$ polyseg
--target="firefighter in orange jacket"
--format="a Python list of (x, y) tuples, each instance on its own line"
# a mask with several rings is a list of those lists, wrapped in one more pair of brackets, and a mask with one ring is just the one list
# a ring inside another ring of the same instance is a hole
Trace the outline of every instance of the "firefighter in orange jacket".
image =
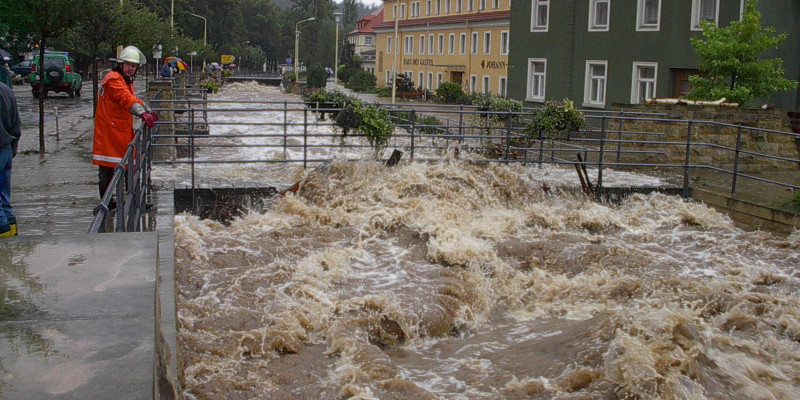
[(133, 115), (143, 119), (148, 128), (152, 128), (157, 119), (156, 114), (140, 99), (134, 93), (133, 81), (138, 68), (146, 63), (146, 59), (143, 53), (134, 46), (127, 46), (122, 51), (119, 57), (109, 59), (115, 66), (103, 79), (96, 111), (95, 120), (93, 148), (93, 164), (99, 166), (99, 187), (101, 200), (113, 176), (115, 167), (119, 164), (134, 136), (133, 125)]

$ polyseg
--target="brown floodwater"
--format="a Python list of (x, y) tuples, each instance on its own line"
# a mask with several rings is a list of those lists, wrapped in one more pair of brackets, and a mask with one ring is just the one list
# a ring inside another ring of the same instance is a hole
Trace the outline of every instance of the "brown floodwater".
[(368, 162), (337, 162), (303, 176), (299, 192), (274, 199), (266, 213), (251, 213), (227, 225), (182, 214), (174, 219), (179, 338), (187, 398), (362, 399), (800, 399), (800, 311), (798, 277), (800, 234), (782, 237), (765, 232), (747, 232), (734, 227), (729, 218), (701, 204), (662, 194), (634, 195), (618, 205), (594, 203), (566, 184), (560, 176), (539, 168), (451, 161), (432, 164), (405, 163), (393, 168)]

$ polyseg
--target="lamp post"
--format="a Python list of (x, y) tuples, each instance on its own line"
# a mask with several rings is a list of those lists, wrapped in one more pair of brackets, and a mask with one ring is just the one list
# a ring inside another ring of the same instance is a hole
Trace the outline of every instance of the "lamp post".
[(398, 53), (400, 48), (398, 40), (399, 40), (398, 29), (399, 18), (398, 17), (398, 5), (394, 4), (393, 14), (395, 25), (394, 33), (393, 54), (392, 78), (392, 104), (395, 104), (396, 98), (396, 85), (397, 65), (397, 61)]
[(338, 57), (339, 59), (338, 47), (339, 25), (341, 21), (342, 16), (342, 12), (335, 12), (333, 13), (335, 20), (336, 24), (335, 45), (335, 51), (334, 74), (334, 86), (338, 88)]
[[(185, 11), (186, 13), (191, 15), (202, 19), (204, 23), (204, 32), (203, 39), (204, 47), (206, 46), (207, 42), (207, 20), (205, 17), (192, 13), (188, 11)], [(205, 71), (206, 66), (205, 53), (205, 49), (204, 49), (203, 70)]]
[(295, 49), (294, 68), (296, 77), (296, 81), (299, 82), (300, 75), (299, 72), (299, 59), (298, 61), (299, 53), (299, 37), (300, 33), (299, 28), (299, 24), (301, 23), (315, 20), (315, 17), (311, 17), (304, 20), (299, 21), (296, 23), (295, 36)]

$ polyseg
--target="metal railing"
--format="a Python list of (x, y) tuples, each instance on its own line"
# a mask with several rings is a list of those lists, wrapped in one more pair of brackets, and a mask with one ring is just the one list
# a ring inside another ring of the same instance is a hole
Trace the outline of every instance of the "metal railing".
[[(535, 137), (524, 131), (525, 123), (532, 117), (528, 109), (521, 112), (487, 112), (468, 106), (426, 105), (424, 109), (414, 106), (382, 104), (393, 115), (397, 128), (388, 147), (407, 151), (412, 161), (437, 161), (448, 157), (447, 150), (455, 146), (462, 152), (479, 153), (487, 157), (475, 162), (510, 162), (582, 165), (597, 169), (595, 190), (603, 190), (603, 169), (644, 169), (675, 170), (673, 177), (679, 177), (684, 196), (689, 196), (691, 171), (708, 171), (729, 175), (729, 192), (736, 195), (738, 182), (743, 178), (795, 190), (800, 189), (797, 181), (784, 181), (741, 170), (743, 164), (783, 164), (785, 170), (797, 170), (800, 166), (796, 151), (790, 157), (758, 150), (759, 146), (745, 147), (743, 137), (768, 136), (773, 138), (765, 141), (791, 147), (793, 141), (800, 141), (800, 134), (711, 121), (668, 119), (664, 114), (611, 111), (585, 111), (590, 127), (561, 137), (548, 137), (544, 132)], [(190, 164), (192, 172), (192, 187), (196, 186), (196, 168), (201, 165), (220, 164), (302, 163), (305, 169), (310, 164), (327, 162), (340, 157), (343, 150), (359, 150), (366, 153), (369, 147), (362, 135), (352, 132), (342, 136), (331, 117), (342, 110), (305, 102), (202, 101), (184, 100), (187, 116), (185, 120), (175, 122), (186, 134), (160, 136), (176, 142), (175, 146), (188, 148), (189, 157), (155, 162), (159, 164)], [(279, 151), (284, 156), (278, 159), (270, 158), (229, 159), (197, 156), (195, 147), (206, 149), (233, 147), (253, 147)], [(216, 135), (196, 135), (196, 128), (200, 123), (207, 128), (239, 125), (260, 129), (259, 133), (225, 134), (224, 139)], [(711, 142), (698, 132), (726, 130), (736, 131), (735, 138), (728, 144)], [(654, 124), (683, 132), (680, 140), (663, 132), (634, 128), (638, 125)], [(703, 153), (729, 153), (720, 164), (703, 161)], [(273, 115), (262, 120), (252, 117), (256, 113)], [(348, 160), (362, 159), (349, 152)], [(224, 120), (211, 117), (225, 112)], [(421, 122), (425, 116), (436, 119)], [(577, 161), (578, 152), (584, 161)]]
[[(393, 117), (397, 128), (386, 148), (407, 152), (410, 161), (435, 162), (458, 156), (481, 162), (571, 165), (582, 169), (591, 168), (595, 178), (588, 188), (599, 197), (604, 189), (604, 174), (610, 169), (654, 173), (670, 182), (687, 198), (697, 173), (715, 174), (716, 183), (735, 196), (742, 179), (773, 188), (800, 189), (797, 173), (800, 163), (794, 143), (800, 143), (800, 134), (711, 121), (669, 119), (665, 114), (612, 111), (585, 111), (589, 128), (554, 137), (542, 132), (532, 134), (524, 129), (532, 117), (529, 109), (518, 112), (489, 112), (466, 106), (430, 105), (382, 105)], [(363, 160), (373, 151), (364, 136), (355, 132), (341, 133), (333, 117), (342, 110), (308, 102), (222, 101), (208, 100), (202, 91), (184, 90), (177, 100), (153, 99), (150, 105), (160, 113), (174, 113), (174, 121), (159, 121), (153, 131), (142, 130), (129, 151), (128, 169), (130, 198), (125, 196), (119, 172), (111, 183), (116, 187), (117, 198), (124, 198), (122, 216), (118, 211), (116, 230), (136, 229), (131, 219), (140, 216), (148, 173), (137, 174), (138, 165), (188, 165), (192, 188), (198, 188), (198, 175), (210, 166), (301, 164), (303, 168), (333, 160)], [(148, 155), (160, 147), (171, 147), (175, 152), (170, 159), (152, 160)], [(789, 178), (780, 179), (758, 170), (789, 170)], [(97, 220), (107, 213), (108, 199), (95, 210)], [(243, 157), (241, 149), (259, 149)], [(237, 132), (231, 127), (246, 127), (247, 132)], [(781, 149), (782, 153), (770, 153), (768, 148)], [(212, 131), (227, 130), (224, 134), (207, 134)], [(724, 131), (726, 135), (707, 134)]]

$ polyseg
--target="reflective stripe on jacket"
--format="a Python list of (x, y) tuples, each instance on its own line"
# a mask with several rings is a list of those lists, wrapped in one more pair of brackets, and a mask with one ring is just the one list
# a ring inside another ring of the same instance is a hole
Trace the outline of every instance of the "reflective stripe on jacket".
[(127, 150), (127, 146), (134, 139), (133, 124), (133, 116), (129, 111), (133, 104), (143, 102), (134, 93), (134, 85), (126, 83), (122, 75), (116, 71), (111, 70), (103, 79), (95, 117), (93, 149), (93, 164), (114, 168), (121, 160)]

